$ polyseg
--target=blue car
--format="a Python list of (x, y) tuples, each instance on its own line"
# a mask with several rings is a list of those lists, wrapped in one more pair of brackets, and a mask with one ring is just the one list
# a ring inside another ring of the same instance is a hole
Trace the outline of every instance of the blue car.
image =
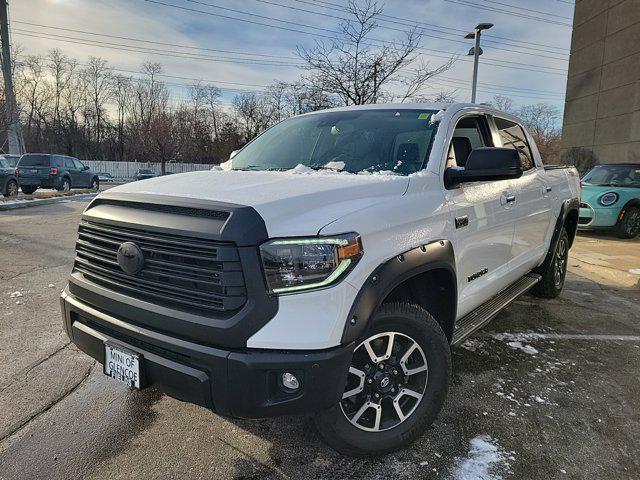
[(640, 164), (609, 164), (596, 166), (583, 177), (578, 227), (582, 229), (613, 229), (620, 238), (634, 238), (640, 234)]

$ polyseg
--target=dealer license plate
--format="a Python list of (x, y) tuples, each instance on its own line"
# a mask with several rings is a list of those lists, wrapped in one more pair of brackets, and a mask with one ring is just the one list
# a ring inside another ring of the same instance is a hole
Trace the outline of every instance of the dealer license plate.
[(105, 344), (105, 352), (104, 373), (109, 376), (124, 383), (133, 388), (140, 389), (140, 356), (123, 350), (118, 347), (109, 344)]

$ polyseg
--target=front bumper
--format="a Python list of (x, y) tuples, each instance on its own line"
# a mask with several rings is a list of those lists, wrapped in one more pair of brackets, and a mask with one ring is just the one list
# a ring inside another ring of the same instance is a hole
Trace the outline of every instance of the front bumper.
[(614, 227), (618, 220), (620, 209), (616, 207), (594, 207), (586, 203), (581, 203), (581, 207), (579, 213), (578, 227), (581, 229), (597, 229)]
[[(227, 350), (202, 345), (136, 326), (118, 319), (79, 300), (66, 290), (60, 296), (65, 329), (70, 338), (80, 349), (100, 362), (104, 363), (104, 342), (119, 344), (142, 356), (141, 371), (142, 387), (155, 386), (172, 397), (203, 406), (222, 415), (247, 418), (257, 418), (291, 414), (313, 413), (334, 406), (340, 399), (346, 383), (348, 367), (355, 346), (351, 344), (325, 350), (301, 351), (247, 349), (239, 350)], [(290, 393), (280, 386), (279, 378), (285, 371), (294, 373), (302, 384), (298, 391)]]

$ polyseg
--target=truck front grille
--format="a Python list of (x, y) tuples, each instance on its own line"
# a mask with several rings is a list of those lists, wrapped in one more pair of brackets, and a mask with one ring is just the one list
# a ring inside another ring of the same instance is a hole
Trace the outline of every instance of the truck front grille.
[[(76, 249), (75, 269), (90, 280), (106, 288), (146, 301), (196, 313), (216, 311), (221, 312), (237, 310), (246, 303), (246, 289), (237, 248), (232, 244), (185, 236), (87, 221), (83, 220), (79, 227)], [(134, 242), (144, 253), (144, 263), (141, 270), (135, 275), (126, 274), (118, 263), (117, 251), (123, 242)]]

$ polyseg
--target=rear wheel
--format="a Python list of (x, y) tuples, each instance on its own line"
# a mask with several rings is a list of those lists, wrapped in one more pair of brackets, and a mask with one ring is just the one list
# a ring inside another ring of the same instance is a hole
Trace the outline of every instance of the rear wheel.
[(18, 194), (18, 183), (14, 180), (9, 180), (9, 181), (6, 186), (5, 193), (4, 191), (4, 196), (7, 197), (17, 196)]
[(634, 238), (640, 234), (640, 208), (636, 207), (628, 207), (625, 212), (622, 219), (616, 224), (616, 233), (621, 238), (629, 239)]
[(563, 227), (560, 234), (551, 262), (543, 272), (541, 281), (532, 288), (531, 293), (542, 298), (556, 298), (561, 292), (564, 285), (568, 263), (569, 241), (567, 230)]
[(451, 370), (450, 348), (446, 337), (437, 322), (427, 311), (416, 305), (405, 303), (390, 303), (382, 306), (374, 315), (372, 328), (356, 347), (349, 369), (347, 383), (341, 401), (332, 408), (317, 415), (315, 421), (320, 434), (331, 447), (345, 455), (360, 456), (379, 455), (399, 449), (416, 440), (435, 419), (441, 409), (447, 394)]
[(65, 177), (66, 178), (63, 178), (59, 188), (60, 191), (66, 192), (70, 191), (71, 187), (71, 183), (69, 179)]
[(37, 189), (39, 187), (35, 186), (22, 186), (21, 189), (24, 194), (29, 195), (33, 194)]

